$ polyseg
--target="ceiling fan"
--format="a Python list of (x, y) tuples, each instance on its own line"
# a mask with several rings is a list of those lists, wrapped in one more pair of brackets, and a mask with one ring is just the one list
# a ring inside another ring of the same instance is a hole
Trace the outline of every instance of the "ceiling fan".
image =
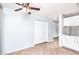
[(21, 3), (23, 4), (19, 3), (15, 3), (18, 5), (23, 7), (21, 8), (15, 9), (14, 11), (26, 10), (24, 11), (29, 13), (27, 14), (31, 14), (30, 10), (35, 10), (39, 11), (40, 9), (41, 8), (32, 7), (28, 6), (31, 4), (29, 3)]

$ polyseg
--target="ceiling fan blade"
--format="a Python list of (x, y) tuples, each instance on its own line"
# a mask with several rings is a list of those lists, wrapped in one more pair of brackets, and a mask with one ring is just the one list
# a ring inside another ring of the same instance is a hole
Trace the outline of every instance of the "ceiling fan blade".
[(22, 3), (22, 6), (24, 6), (24, 3)]
[(33, 10), (38, 10), (39, 12), (40, 8), (32, 7), (28, 7)]
[(19, 3), (15, 3), (18, 5), (23, 6), (23, 5)]
[(17, 9), (13, 11), (18, 11), (23, 9), (21, 8)]
[(29, 7), (30, 3), (27, 3), (27, 7)]

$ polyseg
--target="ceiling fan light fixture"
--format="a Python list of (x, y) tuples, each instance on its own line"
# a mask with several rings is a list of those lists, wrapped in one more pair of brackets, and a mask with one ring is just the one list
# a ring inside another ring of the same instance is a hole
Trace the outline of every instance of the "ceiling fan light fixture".
[(22, 7), (22, 8), (17, 9), (14, 11), (18, 11), (22, 10), (22, 12), (28, 12), (26, 13), (31, 14), (31, 10), (35, 10), (39, 11), (40, 9), (40, 8), (28, 6), (31, 4), (29, 3), (15, 3), (18, 5)]
[(27, 11), (25, 6), (22, 10), (22, 12), (26, 12)]
[(32, 12), (28, 12), (29, 16), (31, 13)]
[(30, 12), (30, 8), (28, 6), (27, 8), (27, 12)]
[(31, 12), (30, 13), (31, 10), (28, 6), (27, 8), (27, 12), (30, 16)]

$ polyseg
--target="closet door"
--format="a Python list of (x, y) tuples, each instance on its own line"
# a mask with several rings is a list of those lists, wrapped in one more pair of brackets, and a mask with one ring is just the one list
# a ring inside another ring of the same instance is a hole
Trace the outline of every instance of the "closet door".
[(41, 43), (47, 41), (48, 41), (48, 22), (36, 21), (33, 23), (35, 24), (34, 27), (34, 33), (35, 35), (34, 40), (35, 38), (34, 43), (37, 44)]

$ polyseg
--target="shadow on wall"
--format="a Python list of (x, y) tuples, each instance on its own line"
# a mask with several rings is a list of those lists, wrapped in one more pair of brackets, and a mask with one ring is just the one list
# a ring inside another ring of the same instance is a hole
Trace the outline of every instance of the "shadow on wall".
[(0, 9), (0, 55), (1, 53), (1, 7)]
[(3, 26), (4, 22), (3, 24), (4, 20), (2, 20), (4, 16), (2, 10), (3, 8), (0, 2), (0, 54), (2, 54), (2, 43), (3, 37), (2, 39), (3, 32), (2, 34), (3, 30), (2, 29), (4, 25)]
[(2, 7), (0, 3), (0, 5), (0, 55), (1, 53), (1, 9)]

